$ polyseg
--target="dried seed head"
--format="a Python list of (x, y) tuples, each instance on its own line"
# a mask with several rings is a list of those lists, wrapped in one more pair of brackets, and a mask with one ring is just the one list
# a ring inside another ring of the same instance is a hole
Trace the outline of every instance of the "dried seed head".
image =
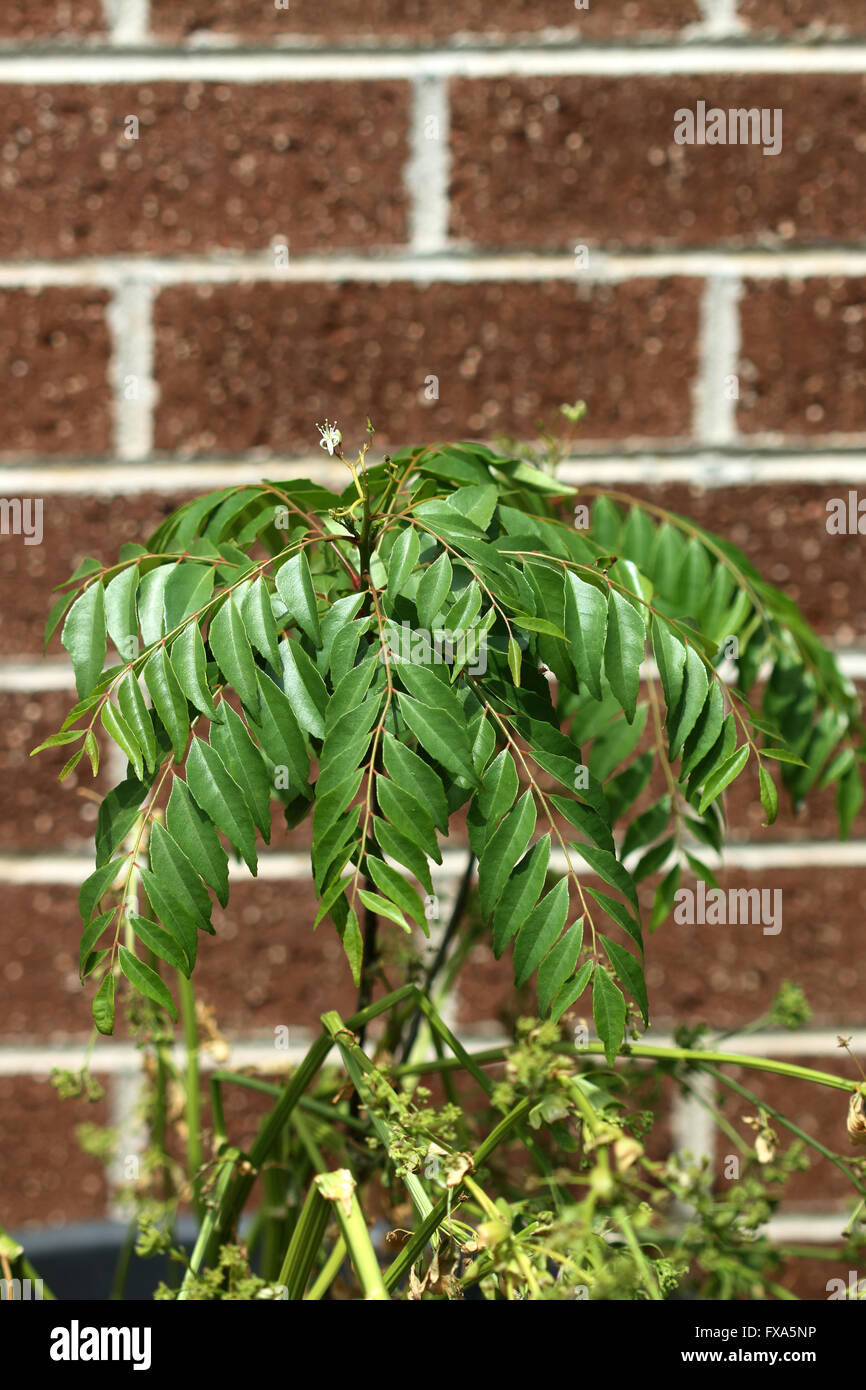
[(850, 1098), (847, 1120), (847, 1130), (851, 1144), (860, 1146), (866, 1145), (866, 1100), (861, 1092), (853, 1092)]

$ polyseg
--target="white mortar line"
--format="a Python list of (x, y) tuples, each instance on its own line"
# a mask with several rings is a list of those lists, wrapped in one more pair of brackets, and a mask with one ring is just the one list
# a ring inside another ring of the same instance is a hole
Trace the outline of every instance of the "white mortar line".
[[(61, 659), (40, 661), (26, 659), (19, 661), (4, 659), (5, 663), (0, 669), (0, 692), (30, 694), (54, 691), (75, 691), (73, 668), (70, 663)], [(866, 651), (849, 649), (835, 652), (842, 673), (854, 681), (866, 681)], [(641, 664), (641, 680), (656, 679), (657, 668), (651, 659)], [(759, 674), (758, 680), (765, 678), (763, 669)], [(724, 679), (725, 667), (718, 668)]]
[(134, 1179), (124, 1171), (128, 1158), (140, 1159), (146, 1142), (146, 1134), (138, 1109), (141, 1087), (139, 1066), (133, 1073), (119, 1072), (112, 1075), (107, 1088), (108, 1106), (108, 1126), (116, 1131), (116, 1142), (107, 1169), (109, 1219), (118, 1220), (129, 1219), (131, 1213), (130, 1206), (119, 1201), (116, 1194), (118, 1188), (128, 1186)]
[(726, 39), (738, 36), (746, 32), (746, 27), (738, 15), (738, 0), (697, 0), (697, 4), (702, 16), (702, 22), (699, 27), (702, 35), (709, 39)]
[[(763, 844), (728, 842), (716, 867), (721, 871), (740, 869), (751, 873), (795, 871), (804, 868), (866, 868), (866, 839), (841, 843), (833, 841), (773, 842)], [(94, 869), (92, 857), (84, 854), (10, 854), (0, 854), (0, 882), (10, 885), (53, 884), (78, 886)], [(309, 852), (299, 851), (267, 852), (259, 855), (257, 881), (276, 882), (310, 881)], [(465, 861), (466, 849), (443, 849), (443, 862), (438, 870), (443, 875), (459, 876)], [(252, 882), (256, 881), (245, 864), (230, 859), (229, 872), (233, 880)], [(551, 872), (563, 874), (569, 869), (564, 853), (556, 850), (551, 853)], [(579, 863), (580, 876), (592, 878), (597, 876), (587, 864)]]
[[(680, 1154), (690, 1153), (697, 1158), (705, 1155), (714, 1161), (716, 1150), (717, 1128), (712, 1115), (696, 1096), (678, 1090), (671, 1105), (670, 1122), (674, 1150)], [(705, 1074), (693, 1073), (689, 1079), (692, 1089), (709, 1100), (713, 1099), (716, 1084), (713, 1078)]]
[(602, 76), (613, 77), (718, 74), (862, 73), (866, 67), (866, 44), (826, 41), (806, 46), (788, 42), (773, 44), (746, 43), (733, 45), (701, 42), (692, 44), (648, 44), (629, 46), (582, 44), (572, 47), (450, 48), (365, 51), (327, 50), (256, 49), (208, 51), (204, 49), (100, 52), (88, 51), (67, 55), (11, 52), (0, 53), (0, 82), (46, 84), (174, 81), (265, 82), (411, 79), (421, 61), (430, 72), (447, 77), (493, 78), (504, 76)]
[(55, 691), (68, 691), (71, 695), (75, 690), (75, 681), (71, 664), (62, 660), (31, 661), (13, 662), (4, 659), (4, 663), (0, 668), (0, 691), (7, 693), (20, 693), (25, 694)]
[(153, 449), (153, 414), (155, 395), (153, 376), (153, 287), (139, 279), (124, 278), (116, 288), (107, 312), (107, 320), (112, 339), (112, 355), (108, 374), (113, 392), (115, 448), (120, 459), (136, 462), (148, 458)]
[(694, 432), (700, 442), (715, 446), (724, 446), (732, 443), (736, 437), (737, 383), (740, 343), (740, 327), (739, 304), (742, 293), (742, 281), (735, 277), (710, 276), (705, 283), (701, 300), (701, 316), (699, 336), (699, 371), (695, 386), (695, 409)]
[[(219, 251), (213, 254), (170, 257), (106, 256), (65, 260), (0, 261), (0, 288), (30, 288), (78, 286), (115, 288), (132, 279), (158, 288), (181, 284), (311, 283), (353, 281), (376, 282), (460, 283), (565, 280), (575, 282), (574, 254), (453, 252), (432, 255), (428, 246), (419, 254), (410, 250), (367, 255), (296, 256), (286, 265), (277, 265), (272, 249), (260, 253)], [(586, 266), (580, 269), (581, 282), (608, 284), (644, 278), (707, 277), (765, 279), (866, 276), (866, 247), (839, 245), (819, 249), (782, 247), (777, 250), (713, 248), (612, 253), (593, 245)], [(434, 196), (424, 235), (431, 235), (438, 225), (440, 236), (447, 214), (442, 191), (447, 174), (447, 151), (438, 149), (438, 170), (430, 183)]]
[[(814, 449), (749, 452), (743, 449), (717, 450), (696, 448), (687, 456), (658, 447), (633, 453), (607, 452), (602, 448), (564, 462), (557, 473), (566, 486), (681, 483), (708, 489), (737, 486), (789, 486), (797, 482), (827, 491), (839, 484), (866, 484), (866, 451)], [(50, 459), (0, 466), (0, 495), (7, 497), (82, 495), (113, 495), (197, 490), (263, 480), (307, 477), (326, 486), (343, 488), (346, 475), (317, 454), (229, 461), (204, 457), (192, 463), (157, 458), (121, 466), (86, 459), (62, 464)]]
[(143, 43), (149, 38), (150, 22), (150, 0), (102, 0), (106, 23), (108, 27), (111, 43), (119, 45)]
[[(780, 1060), (791, 1058), (821, 1059), (841, 1056), (837, 1040), (838, 1030), (824, 1029), (805, 1032), (761, 1032), (717, 1042), (710, 1034), (702, 1040), (704, 1049), (753, 1056), (765, 1056)], [(288, 1048), (276, 1051), (273, 1038), (251, 1037), (229, 1040), (229, 1060), (217, 1062), (205, 1049), (201, 1055), (202, 1070), (252, 1067), (273, 1072), (297, 1065), (303, 1058), (317, 1035), (315, 1030), (290, 1025), (291, 1038)], [(59, 1043), (0, 1043), (0, 1077), (27, 1073), (37, 1076), (50, 1075), (53, 1068), (79, 1068), (88, 1043), (83, 1039)], [(93, 1075), (136, 1076), (141, 1071), (142, 1053), (133, 1043), (101, 1039), (91, 1059)], [(488, 1025), (475, 1024), (454, 1033), (470, 1053), (513, 1044), (503, 1033), (500, 1025), (492, 1022)], [(640, 1041), (661, 1048), (675, 1045), (671, 1035), (649, 1030)], [(181, 1065), (186, 1053), (179, 1042), (172, 1051)], [(855, 1029), (854, 1048), (860, 1046)], [(481, 1037), (478, 1029), (487, 1030)]]
[(410, 238), (412, 250), (419, 255), (440, 253), (445, 249), (449, 227), (450, 208), (449, 197), (450, 144), (449, 137), (450, 123), (448, 83), (442, 76), (427, 72), (423, 66), (413, 79), (410, 142), (411, 155), (406, 174), (406, 185), (411, 198), (410, 219)]

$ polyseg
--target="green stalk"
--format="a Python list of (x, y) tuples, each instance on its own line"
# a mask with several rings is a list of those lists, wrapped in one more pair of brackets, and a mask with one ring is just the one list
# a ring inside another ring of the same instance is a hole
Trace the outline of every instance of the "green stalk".
[(346, 1245), (342, 1235), (338, 1239), (331, 1253), (312, 1287), (306, 1296), (305, 1301), (320, 1301), (330, 1287), (337, 1275), (346, 1255)]
[(296, 1301), (302, 1299), (314, 1262), (322, 1243), (331, 1214), (329, 1203), (322, 1194), (315, 1176), (309, 1189), (283, 1260), (276, 1282), (287, 1287), (287, 1300)]
[(347, 1169), (318, 1175), (314, 1181), (323, 1197), (332, 1204), (344, 1240), (366, 1301), (390, 1301), (365, 1220), (357, 1199), (354, 1179)]
[[(198, 1272), (205, 1257), (229, 1239), (254, 1183), (258, 1170), (269, 1155), (279, 1135), (302, 1096), (323, 1064), (334, 1043), (331, 1035), (324, 1029), (319, 1038), (315, 1041), (283, 1090), (277, 1103), (266, 1119), (250, 1152), (249, 1161), (253, 1171), (234, 1174), (233, 1169), (236, 1159), (227, 1157), (218, 1184), (216, 1203), (206, 1212), (179, 1298), (185, 1298), (184, 1291)], [(415, 986), (408, 985), (395, 990), (348, 1020), (344, 1026), (349, 1029), (360, 1027), (415, 993)]]
[[(447, 1217), (454, 1198), (461, 1189), (459, 1185), (443, 1197), (431, 1211), (389, 1267), (385, 1274), (385, 1286), (391, 1290), (406, 1274), (423, 1251), (430, 1238)], [(525, 1098), (495, 1127), (478, 1148), (473, 1158), (473, 1168), (477, 1170), (487, 1158), (531, 1110), (534, 1103), (532, 1098)]]
[[(719, 1051), (672, 1048), (635, 1043), (624, 1045), (619, 1055), (623, 1059), (654, 1059), (664, 1061), (682, 1061), (700, 1066), (705, 1064), (732, 1065), (783, 1075), (850, 1092), (857, 1089), (858, 1083), (835, 1075), (772, 1059)], [(441, 1060), (407, 1063), (393, 1069), (395, 1075), (419, 1075), (432, 1073), (447, 1069), (461, 1069), (464, 1064), (459, 1059), (445, 1059)], [(475, 1067), (505, 1061), (510, 1049), (507, 1045), (470, 1054)], [(580, 1048), (564, 1043), (555, 1045), (554, 1051), (577, 1057), (589, 1055), (604, 1056), (604, 1044), (591, 1042)]]
[(201, 1189), (201, 1172), (203, 1165), (203, 1156), (199, 1062), (199, 1040), (193, 987), (191, 982), (179, 969), (176, 973), (186, 1056), (185, 1079), (185, 1101), (187, 1170), (192, 1192), (192, 1202), (196, 1215), (200, 1221), (202, 1214)]

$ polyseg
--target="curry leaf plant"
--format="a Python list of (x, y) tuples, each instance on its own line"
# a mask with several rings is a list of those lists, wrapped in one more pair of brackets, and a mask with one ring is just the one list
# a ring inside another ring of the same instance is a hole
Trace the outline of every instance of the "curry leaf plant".
[[(476, 443), (426, 445), (367, 463), (373, 437), (349, 463), (337, 428), (325, 423), (321, 444), (348, 466), (350, 482), (340, 495), (311, 480), (266, 481), (217, 490), (177, 508), (144, 544), (126, 544), (110, 565), (88, 557), (65, 584), (48, 620), (72, 658), (79, 701), (45, 746), (70, 745), (64, 777), (86, 753), (97, 772), (99, 726), (129, 759), (126, 777), (105, 796), (98, 815), (95, 870), (81, 887), (80, 975), (96, 985), (92, 1013), (101, 1033), (113, 1031), (116, 984), (138, 992), (176, 1016), (169, 979), (190, 977), (215, 902), (228, 903), (230, 854), (256, 874), (260, 841), (269, 842), (273, 815), (312, 823), (311, 875), (319, 905), (311, 930), (327, 918), (338, 933), (363, 1006), (370, 1001), (378, 931), (428, 932), (425, 904), (450, 826), (463, 813), (476, 869), (480, 909), (497, 957), (511, 950), (518, 985), (535, 978), (539, 1012), (555, 1021), (586, 993), (608, 1062), (649, 1007), (643, 969), (644, 934), (669, 914), (683, 869), (713, 881), (706, 855), (723, 847), (725, 789), (745, 778), (773, 822), (780, 782), (797, 804), (813, 787), (834, 784), (843, 835), (861, 804), (861, 729), (855, 692), (792, 602), (766, 582), (735, 546), (654, 505), (594, 487), (575, 493), (543, 468)], [(662, 871), (649, 922), (642, 922), (637, 886)], [(663, 793), (647, 795), (654, 767), (663, 772)]]

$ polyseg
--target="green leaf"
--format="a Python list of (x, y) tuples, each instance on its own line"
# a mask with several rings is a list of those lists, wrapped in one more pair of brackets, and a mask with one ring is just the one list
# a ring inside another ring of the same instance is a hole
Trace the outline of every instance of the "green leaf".
[(373, 881), (382, 893), (407, 915), (413, 918), (426, 934), (430, 934), (423, 902), (418, 894), (397, 870), (369, 853), (366, 857), (366, 866)]
[(639, 1006), (644, 1024), (648, 1025), (649, 1007), (643, 972), (639, 962), (627, 951), (617, 943), (600, 933), (599, 937), (613, 969)]
[(224, 724), (212, 727), (210, 733), (210, 743), (227, 767), (232, 767), (234, 779), (242, 789), (254, 822), (260, 831), (266, 843), (270, 841), (270, 806), (273, 788), (269, 772), (263, 761), (261, 752), (252, 739), (242, 719), (230, 706), (225, 706), (226, 719)]
[(276, 670), (280, 670), (279, 638), (278, 632), (272, 609), (269, 591), (263, 577), (259, 576), (244, 596), (241, 606), (244, 625), (251, 644)]
[(110, 910), (89, 921), (81, 936), (79, 955), (79, 975), (82, 980), (89, 971), (88, 966), (90, 957), (94, 947), (105, 931), (108, 925), (115, 918), (115, 910)]
[(709, 683), (703, 659), (694, 646), (690, 644), (687, 649), (684, 687), (678, 704), (673, 713), (669, 712), (667, 725), (669, 749), (671, 759), (675, 759), (679, 754), (686, 737), (693, 729), (703, 708), (708, 695)]
[(165, 825), (172, 839), (185, 854), (193, 868), (214, 891), (224, 908), (228, 901), (228, 856), (221, 844), (213, 823), (197, 806), (181, 778), (175, 776), (165, 814)]
[(258, 677), (260, 696), (259, 717), (256, 732), (262, 747), (267, 755), (276, 766), (286, 768), (291, 780), (291, 786), (302, 794), (309, 794), (310, 758), (291, 703), (279, 686), (263, 672), (259, 670)]
[(112, 1035), (114, 1028), (115, 1006), (115, 984), (113, 972), (109, 969), (102, 981), (92, 1002), (92, 1014), (95, 1026), (101, 1035)]
[(571, 846), (609, 886), (615, 887), (629, 901), (635, 912), (639, 912), (637, 894), (631, 877), (615, 855), (592, 845), (571, 841)]
[(209, 896), (196, 869), (182, 849), (159, 822), (155, 821), (151, 827), (150, 860), (152, 870), (159, 878), (161, 885), (184, 910), (186, 914), (201, 930), (210, 931), (212, 906)]
[(120, 945), (119, 950), (120, 968), (125, 976), (138, 991), (168, 1011), (173, 1021), (177, 1022), (178, 1016), (171, 994), (156, 972), (140, 960), (124, 947)]
[(851, 828), (863, 803), (864, 793), (859, 769), (856, 765), (850, 768), (837, 783), (836, 808), (839, 821), (841, 838), (846, 839), (850, 833)]
[(120, 712), (107, 700), (101, 709), (101, 721), (105, 730), (126, 755), (133, 767), (137, 778), (141, 781), (144, 772), (141, 748)]
[(502, 955), (509, 941), (519, 932), (538, 900), (544, 885), (549, 863), (551, 843), (548, 833), (537, 841), (519, 863), (507, 881), (494, 913), (493, 951), (497, 959)]
[(593, 995), (593, 1014), (597, 1033), (604, 1046), (605, 1056), (609, 1066), (613, 1064), (624, 1038), (626, 1014), (625, 1002), (621, 992), (605, 968), (597, 966), (594, 976)]
[(416, 608), (422, 627), (430, 630), (443, 606), (452, 584), (452, 567), (447, 554), (443, 552), (425, 571), (418, 584), (416, 596)]
[(760, 795), (762, 805), (767, 817), (766, 827), (772, 825), (776, 819), (778, 812), (778, 791), (770, 774), (759, 764), (759, 773)]
[(212, 822), (194, 802), (186, 785), (179, 777), (175, 777), (166, 810), (166, 827), (170, 835), (189, 860), (195, 870), (212, 889), (223, 907), (227, 905), (229, 893), (228, 872), (228, 859)]
[(104, 667), (107, 649), (104, 592), (102, 582), (93, 582), (77, 599), (67, 615), (61, 635), (61, 642), (71, 657), (78, 696), (84, 699), (97, 683)]
[(453, 776), (464, 778), (470, 786), (481, 786), (472, 762), (472, 753), (464, 723), (460, 724), (443, 707), (432, 708), (417, 701), (402, 692), (397, 693), (400, 712), (410, 729), (424, 749)]
[(538, 903), (521, 928), (514, 950), (514, 970), (515, 982), (518, 988), (526, 982), (557, 940), (567, 919), (569, 907), (568, 881), (563, 877)]
[(699, 813), (702, 814), (710, 804), (739, 774), (745, 766), (749, 757), (750, 749), (748, 744), (744, 744), (715, 771), (705, 784), (699, 805)]
[(652, 638), (653, 652), (669, 716), (677, 707), (682, 691), (685, 676), (686, 646), (663, 620), (656, 615), (652, 622)]
[(231, 601), (226, 600), (211, 621), (208, 633), (208, 643), (218, 666), (245, 705), (254, 711), (257, 705), (258, 689), (255, 664), (249, 640), (239, 611)]
[(156, 923), (137, 915), (130, 915), (129, 922), (135, 934), (149, 950), (170, 965), (178, 969), (189, 979), (191, 972), (192, 964), (188, 959), (184, 950), (171, 935)]
[(398, 785), (421, 802), (435, 824), (444, 835), (448, 833), (449, 809), (442, 781), (434, 769), (420, 757), (387, 732), (383, 742), (383, 757), (385, 768), (390, 778)]
[(644, 620), (628, 600), (612, 588), (609, 595), (607, 632), (604, 649), (605, 670), (611, 689), (622, 707), (628, 722), (633, 723), (640, 683), (640, 667), (644, 656), (645, 636)]
[(84, 754), (84, 748), (82, 747), (69, 759), (62, 769), (58, 776), (58, 781), (62, 782), (77, 766)]
[(194, 738), (187, 759), (187, 785), (197, 803), (239, 851), (253, 874), (257, 873), (257, 859), (255, 845), (255, 827), (241, 789), (231, 776), (216, 751), (201, 740)]
[(547, 1014), (554, 999), (575, 970), (583, 939), (583, 917), (573, 923), (545, 957), (538, 969), (537, 987), (540, 1013)]
[(144, 666), (144, 679), (155, 709), (170, 738), (175, 762), (183, 761), (189, 731), (189, 717), (186, 699), (170, 664), (164, 647), (158, 647)]
[(573, 979), (564, 984), (552, 1002), (550, 1015), (553, 1022), (557, 1022), (562, 1015), (581, 995), (586, 987), (593, 972), (595, 965), (594, 960), (587, 960), (581, 967)]
[(79, 891), (78, 900), (79, 911), (83, 922), (87, 924), (103, 895), (111, 886), (125, 865), (124, 858), (117, 858), (97, 869), (85, 879)]
[(602, 592), (568, 569), (565, 582), (565, 629), (568, 652), (574, 666), (578, 682), (598, 700), (602, 698), (601, 674), (608, 618), (608, 605)]
[(508, 640), (507, 659), (510, 672), (515, 685), (519, 687), (520, 683), (522, 656), (521, 650), (514, 636), (510, 635)]
[(420, 542), (415, 527), (408, 524), (399, 534), (393, 545), (387, 565), (387, 590), (392, 599), (401, 593), (407, 580), (417, 564), (420, 553)]
[(163, 596), (166, 632), (171, 632), (186, 618), (198, 613), (209, 601), (213, 592), (215, 572), (213, 566), (182, 562), (172, 569), (166, 584)]
[(442, 861), (434, 824), (428, 810), (412, 794), (400, 787), (387, 777), (379, 776), (376, 780), (376, 796), (378, 807), (387, 820), (409, 838), (424, 854), (428, 855), (438, 863)]
[(804, 767), (808, 765), (796, 754), (792, 750), (780, 747), (768, 747), (760, 749), (761, 758), (767, 757), (782, 762)]
[(142, 751), (145, 765), (150, 773), (155, 770), (157, 749), (152, 720), (137, 679), (131, 669), (119, 684), (117, 694), (120, 711), (136, 742)]
[(63, 746), (76, 741), (86, 735), (84, 729), (71, 729), (52, 734), (38, 746), (30, 752), (31, 757), (47, 749), (59, 746)]
[(122, 570), (106, 585), (104, 599), (106, 623), (108, 634), (124, 661), (131, 661), (138, 652), (138, 622), (136, 598), (140, 576), (138, 565), (132, 564)]
[(276, 573), (275, 580), (277, 590), (287, 608), (290, 619), (301, 628), (318, 648), (321, 640), (316, 598), (308, 560), (303, 550), (289, 559)]
[(427, 856), (402, 829), (379, 817), (374, 817), (374, 836), (382, 851), (406, 867), (423, 886), (428, 894), (433, 895), (433, 888)]
[(173, 642), (171, 649), (171, 665), (183, 694), (197, 710), (217, 722), (222, 720), (223, 714), (214, 704), (208, 685), (206, 673), (207, 661), (203, 639), (197, 621), (189, 623)]
[(482, 914), (487, 917), (492, 913), (515, 866), (526, 850), (536, 824), (536, 810), (531, 790), (527, 789), (514, 808), (505, 818), (489, 840), (480, 857), (478, 873), (480, 902)]
[(149, 647), (163, 636), (165, 631), (164, 608), (164, 597), (166, 585), (176, 566), (175, 564), (162, 564), (143, 575), (140, 580), (138, 598), (139, 622), (144, 647)]
[(283, 689), (289, 699), (298, 724), (315, 738), (322, 739), (325, 734), (325, 714), (329, 698), (327, 689), (314, 664), (296, 641), (285, 639), (280, 643)]
[(367, 890), (359, 890), (359, 896), (361, 900), (368, 909), (379, 916), (383, 916), (399, 925), (407, 934), (411, 934), (411, 928), (400, 909), (379, 895)]

